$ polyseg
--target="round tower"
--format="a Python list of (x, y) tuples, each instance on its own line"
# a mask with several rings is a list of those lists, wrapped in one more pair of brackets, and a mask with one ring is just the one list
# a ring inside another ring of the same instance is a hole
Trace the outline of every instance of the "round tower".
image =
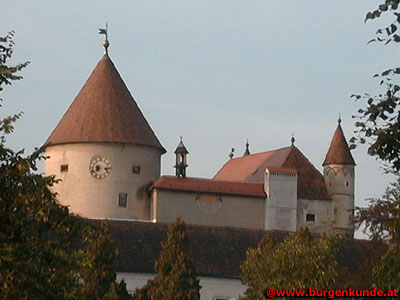
[(136, 103), (107, 53), (100, 60), (85, 84), (61, 120), (45, 143), (45, 151), (48, 158), (45, 163), (45, 169), (46, 175), (53, 175), (62, 180), (52, 188), (57, 194), (61, 204), (69, 206), (72, 212), (88, 218), (109, 218), (150, 220), (150, 207), (147, 189), (150, 183), (158, 179), (160, 175), (160, 163), (161, 155), (166, 152), (155, 135)]
[(355, 162), (351, 154), (341, 126), (341, 119), (338, 120), (338, 125), (335, 131), (326, 157), (323, 163), (324, 171), (324, 178), (327, 190), (328, 193), (332, 200), (333, 213), (336, 230), (339, 233), (349, 236), (353, 236), (354, 230), (353, 220), (354, 214), (354, 194), (355, 172)]

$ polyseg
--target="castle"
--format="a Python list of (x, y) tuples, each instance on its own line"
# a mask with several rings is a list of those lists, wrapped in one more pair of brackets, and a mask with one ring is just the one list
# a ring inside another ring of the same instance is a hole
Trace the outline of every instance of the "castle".
[[(159, 228), (181, 216), (195, 236), (206, 236), (212, 240), (217, 233), (225, 236), (227, 245), (235, 238), (249, 240), (241, 246), (256, 246), (258, 237), (265, 231), (294, 232), (307, 225), (311, 232), (324, 232), (333, 226), (336, 232), (353, 237), (353, 227), (355, 163), (350, 152), (339, 120), (323, 165), (324, 170), (322, 175), (295, 145), (293, 138), (290, 146), (275, 150), (251, 154), (248, 143), (243, 156), (229, 159), (211, 180), (186, 176), (189, 152), (181, 139), (175, 151), (176, 161), (176, 176), (160, 176), (161, 157), (166, 151), (141, 112), (110, 58), (107, 52), (101, 59), (67, 111), (45, 143), (45, 150), (48, 157), (45, 166), (46, 175), (54, 175), (63, 181), (53, 187), (61, 204), (69, 206), (70, 211), (90, 219), (107, 219), (113, 222), (117, 240), (120, 233), (132, 243), (140, 243), (133, 233), (140, 229), (156, 236)], [(236, 262), (235, 270), (222, 272), (212, 271), (208, 265), (200, 266), (201, 271), (202, 299), (230, 299), (245, 291), (237, 277), (240, 262)], [(153, 276), (149, 266), (126, 268), (121, 264), (118, 277), (125, 279), (131, 292)], [(125, 260), (134, 254), (128, 250), (121, 254)], [(207, 228), (211, 228), (214, 233), (210, 235)]]

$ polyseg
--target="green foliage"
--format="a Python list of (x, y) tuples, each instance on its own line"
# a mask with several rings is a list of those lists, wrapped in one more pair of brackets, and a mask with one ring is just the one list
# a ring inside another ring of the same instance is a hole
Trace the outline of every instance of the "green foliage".
[(12, 66), (6, 65), (7, 60), (11, 57), (13, 53), (14, 41), (13, 42), (14, 31), (10, 31), (5, 37), (0, 37), (0, 93), (3, 89), (2, 84), (11, 85), (12, 81), (21, 80), (23, 77), (17, 73), (27, 66), (29, 62), (20, 63), (16, 65)]
[(112, 282), (108, 291), (101, 300), (130, 300), (133, 298), (129, 294), (126, 289), (126, 285), (124, 281), (119, 282), (121, 283)]
[[(366, 107), (359, 109), (357, 116), (352, 116), (360, 120), (355, 123), (358, 135), (351, 141), (364, 143), (368, 140), (370, 144), (368, 150), (369, 154), (377, 157), (385, 163), (388, 172), (392, 172), (398, 176), (400, 169), (400, 99), (399, 95), (400, 87), (398, 79), (400, 72), (400, 67), (396, 66), (374, 75), (380, 80), (379, 84), (384, 87), (385, 92), (374, 97), (369, 94), (359, 95), (352, 95), (353, 98), (366, 100)], [(377, 264), (373, 273), (374, 284), (381, 288), (399, 288), (400, 276), (400, 252), (399, 248), (400, 216), (400, 179), (398, 178), (396, 183), (389, 187), (381, 199), (370, 199), (370, 204), (368, 208), (358, 209), (356, 220), (356, 227), (365, 226), (364, 232), (369, 234), (375, 240), (381, 240), (389, 244), (388, 251)], [(367, 13), (365, 21), (376, 19), (388, 13), (393, 13), (393, 20), (384, 28), (377, 29), (375, 38), (369, 42), (381, 42), (385, 44), (394, 43), (400, 43), (400, 37), (399, 33), (400, 23), (399, 0), (385, 0), (373, 11)]]
[[(108, 224), (103, 222), (101, 226), (101, 229), (89, 226), (84, 230), (82, 236), (84, 243), (84, 249), (79, 251), (80, 279), (81, 284), (80, 293), (80, 299), (85, 299), (89, 300), (98, 299), (103, 299), (103, 296), (107, 295), (107, 297), (120, 297), (119, 295), (121, 286), (116, 284), (116, 274), (114, 268), (114, 260), (117, 254), (115, 250), (112, 247)], [(123, 281), (121, 285), (125, 285)]]
[(380, 198), (374, 198), (368, 199), (370, 203), (367, 208), (357, 208), (355, 220), (356, 229), (363, 228), (363, 233), (367, 234), (374, 240), (380, 241), (382, 240), (389, 243), (399, 242), (400, 238), (399, 234), (400, 228), (400, 178), (398, 178), (396, 182), (391, 184), (391, 186), (387, 188), (385, 194)]
[(395, 243), (389, 247), (388, 251), (381, 259), (374, 268), (373, 272), (373, 276), (374, 284), (377, 288), (385, 290), (390, 289), (400, 289), (400, 243)]
[[(365, 107), (359, 109), (358, 114), (352, 117), (358, 119), (355, 124), (357, 128), (357, 135), (351, 139), (354, 148), (357, 143), (371, 142), (367, 153), (380, 159), (385, 163), (387, 171), (392, 171), (396, 172), (400, 171), (400, 100), (399, 96), (400, 86), (397, 79), (400, 72), (400, 67), (393, 67), (373, 76), (380, 79), (380, 85), (384, 87), (384, 92), (378, 95), (374, 96), (367, 93), (363, 95), (351, 95), (355, 100), (364, 99), (366, 103)], [(394, 17), (393, 21), (386, 27), (377, 30), (377, 37), (368, 42), (382, 42), (386, 44), (393, 42), (400, 43), (400, 36), (398, 31), (400, 27), (400, 13), (398, 10), (400, 0), (386, 0), (375, 10), (367, 13), (365, 21), (380, 18), (385, 12), (392, 12)]]
[(197, 278), (195, 269), (191, 258), (188, 251), (188, 240), (185, 223), (178, 217), (176, 222), (169, 225), (166, 241), (162, 242), (162, 249), (159, 257), (155, 264), (155, 269), (157, 274), (153, 280), (149, 280), (147, 284), (142, 288), (135, 291), (132, 299), (139, 300), (199, 300), (200, 296), (199, 291), (201, 287)]
[[(5, 136), (12, 131), (12, 124), (21, 114), (3, 118), (0, 122), (0, 299), (4, 300), (25, 299), (80, 299), (101, 299), (114, 284), (119, 295), (123, 295), (124, 285), (115, 285), (115, 274), (112, 268), (114, 255), (110, 250), (110, 241), (107, 233), (101, 228), (95, 228), (85, 220), (69, 214), (68, 208), (60, 205), (49, 188), (58, 182), (53, 176), (46, 177), (37, 173), (37, 161), (45, 158), (41, 149), (37, 149), (31, 155), (23, 156), (23, 150), (15, 152), (5, 146)], [(13, 44), (12, 38), (13, 31), (5, 37), (0, 39), (0, 92), (2, 87), (22, 78), (18, 72), (25, 67), (28, 63), (19, 64), (13, 67), (6, 66), (7, 59), (11, 57)], [(121, 297), (117, 299), (128, 299)]]
[(289, 234), (282, 243), (276, 243), (270, 233), (260, 242), (257, 248), (252, 249), (248, 249), (246, 259), (242, 266), (242, 283), (249, 285), (244, 297), (240, 297), (241, 300), (260, 300), (265, 299), (263, 295), (264, 291), (268, 288), (283, 290), (299, 290), (311, 288), (316, 290), (329, 289), (335, 288), (339, 274), (337, 266), (336, 254), (338, 250), (338, 245), (339, 237), (332, 235), (325, 235), (317, 237), (313, 237), (307, 230), (300, 231), (302, 232)]
[(365, 226), (364, 230), (372, 239), (384, 242), (388, 244), (388, 249), (386, 253), (376, 265), (373, 271), (373, 281), (375, 286), (382, 289), (400, 289), (400, 203), (400, 178), (389, 187), (381, 199), (370, 199), (370, 204), (368, 208), (358, 208), (356, 216), (356, 227)]

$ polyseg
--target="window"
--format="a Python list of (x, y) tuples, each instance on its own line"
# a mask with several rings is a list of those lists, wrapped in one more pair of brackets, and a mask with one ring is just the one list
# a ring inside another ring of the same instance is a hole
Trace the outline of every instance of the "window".
[(212, 299), (214, 300), (232, 300), (230, 299), (235, 300), (229, 297), (221, 297), (217, 296)]
[(127, 193), (119, 193), (119, 197), (118, 206), (121, 207), (127, 207)]
[(306, 221), (309, 222), (315, 222), (315, 214), (307, 214), (306, 217)]
[(139, 166), (133, 166), (132, 169), (132, 173), (135, 174), (140, 174), (140, 171), (141, 167)]
[(68, 172), (68, 164), (64, 164), (60, 166), (60, 172)]

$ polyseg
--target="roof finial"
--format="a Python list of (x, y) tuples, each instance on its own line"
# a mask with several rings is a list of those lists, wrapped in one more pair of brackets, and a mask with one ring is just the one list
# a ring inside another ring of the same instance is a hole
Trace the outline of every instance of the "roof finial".
[(106, 55), (108, 55), (108, 49), (109, 45), (108, 36), (108, 23), (106, 23), (106, 28), (104, 29), (100, 29), (99, 27), (99, 34), (104, 34), (105, 36), (105, 40), (103, 42), (103, 46), (105, 50), (104, 53)]
[(249, 146), (249, 141), (247, 137), (246, 148), (246, 149), (243, 155), (243, 156), (248, 155), (250, 155)]
[(232, 159), (234, 155), (235, 148), (231, 148), (231, 151), (229, 155), (229, 158)]
[(295, 140), (294, 133), (292, 133), (291, 141), (291, 145), (294, 146)]
[(342, 120), (341, 119), (341, 114), (339, 114), (338, 123), (340, 125)]

